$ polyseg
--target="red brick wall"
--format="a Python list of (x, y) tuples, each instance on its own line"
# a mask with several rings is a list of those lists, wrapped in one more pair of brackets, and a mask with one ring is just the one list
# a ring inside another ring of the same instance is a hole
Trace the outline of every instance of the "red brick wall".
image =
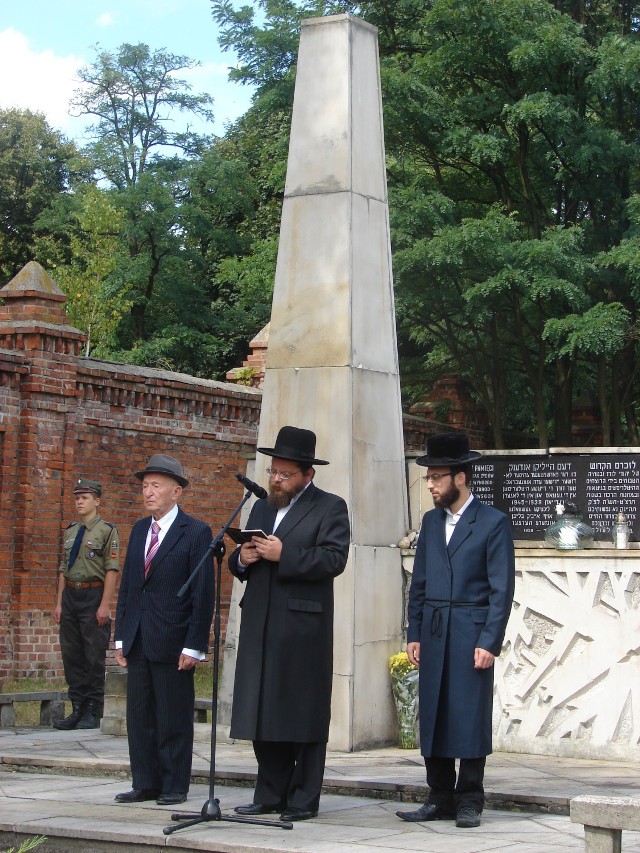
[[(5, 300), (0, 319), (0, 679), (31, 674), (62, 675), (57, 626), (51, 618), (55, 598), (62, 531), (75, 516), (71, 487), (80, 474), (101, 481), (104, 491), (100, 514), (119, 528), (123, 556), (132, 523), (145, 514), (134, 472), (143, 469), (151, 453), (164, 452), (179, 458), (191, 482), (180, 503), (185, 510), (208, 522), (217, 534), (245, 492), (233, 475), (244, 471), (256, 445), (261, 393), (254, 389), (150, 369), (100, 362), (80, 357), (83, 335), (66, 324), (62, 297), (53, 282), (36, 269), (36, 282), (22, 288), (11, 281), (0, 293)], [(223, 637), (231, 592), (231, 578), (223, 567), (221, 614)]]

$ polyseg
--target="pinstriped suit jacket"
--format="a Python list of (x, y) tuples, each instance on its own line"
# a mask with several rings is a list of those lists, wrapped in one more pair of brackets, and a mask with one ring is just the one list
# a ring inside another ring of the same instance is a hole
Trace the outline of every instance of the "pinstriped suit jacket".
[(214, 602), (214, 580), (213, 561), (211, 553), (184, 595), (178, 598), (178, 592), (207, 550), (213, 538), (210, 526), (180, 511), (163, 539), (146, 578), (144, 574), (144, 552), (147, 534), (152, 520), (150, 516), (137, 522), (132, 530), (123, 567), (115, 619), (115, 639), (122, 641), (123, 654), (126, 658), (139, 632), (145, 657), (156, 662), (177, 662), (184, 647), (207, 652)]

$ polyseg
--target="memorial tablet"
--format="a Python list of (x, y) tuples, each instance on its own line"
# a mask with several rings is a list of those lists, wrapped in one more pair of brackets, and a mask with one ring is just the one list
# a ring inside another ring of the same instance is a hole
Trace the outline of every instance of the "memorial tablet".
[(543, 539), (544, 530), (556, 519), (556, 505), (571, 502), (577, 506), (583, 518), (593, 529), (595, 540), (605, 541), (610, 539), (612, 527), (618, 512), (624, 512), (632, 529), (631, 541), (640, 539), (640, 454), (594, 454), (586, 453), (537, 455), (533, 456), (517, 455), (502, 456), (486, 453), (484, 459), (474, 466), (473, 492), (481, 501), (495, 506), (510, 515), (515, 539)]

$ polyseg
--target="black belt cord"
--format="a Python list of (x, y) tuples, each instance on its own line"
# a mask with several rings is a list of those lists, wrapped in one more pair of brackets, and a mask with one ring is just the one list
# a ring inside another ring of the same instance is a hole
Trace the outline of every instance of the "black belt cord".
[[(431, 618), (430, 631), (431, 635), (440, 638), (442, 635), (442, 624), (443, 620), (442, 613), (442, 608), (438, 606), (433, 606), (433, 610)], [(432, 602), (437, 602), (451, 607), (460, 606), (464, 606), (481, 607), (488, 606), (488, 604), (479, 604), (476, 602), (472, 602), (460, 600), (430, 599), (425, 603), (430, 607)]]

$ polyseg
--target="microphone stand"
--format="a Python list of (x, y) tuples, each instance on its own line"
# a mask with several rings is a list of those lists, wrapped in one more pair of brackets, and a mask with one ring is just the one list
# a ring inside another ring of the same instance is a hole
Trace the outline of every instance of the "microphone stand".
[(216, 563), (214, 622), (213, 667), (212, 710), (209, 794), (199, 813), (173, 813), (170, 820), (181, 822), (163, 829), (164, 835), (169, 835), (179, 830), (205, 822), (221, 821), (253, 824), (289, 830), (293, 828), (292, 822), (226, 815), (221, 814), (219, 801), (215, 796), (215, 782), (217, 731), (218, 682), (219, 666), (220, 635), (221, 571), (222, 562), (226, 549), (223, 539), (225, 533), (239, 512), (253, 494), (248, 489), (242, 500), (214, 539), (188, 579), (178, 592), (178, 597), (182, 597), (190, 586), (198, 572), (213, 552)]

